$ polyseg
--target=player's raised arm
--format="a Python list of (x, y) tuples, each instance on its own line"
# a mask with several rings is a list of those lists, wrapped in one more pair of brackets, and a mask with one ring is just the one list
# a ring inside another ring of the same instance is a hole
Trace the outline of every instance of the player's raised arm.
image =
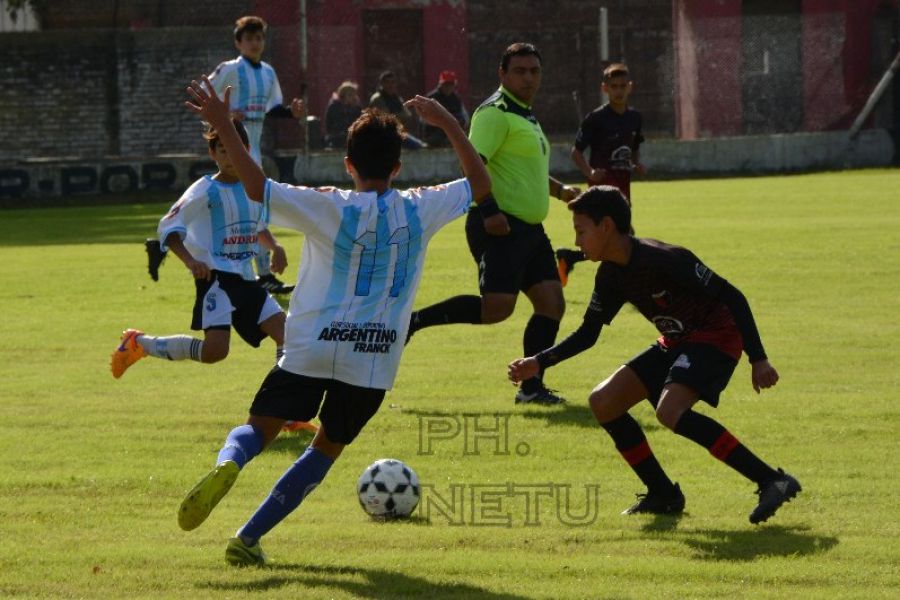
[(471, 186), (473, 198), (478, 203), (490, 194), (491, 184), (490, 175), (479, 155), (466, 136), (458, 121), (439, 103), (433, 99), (418, 95), (404, 103), (407, 107), (415, 110), (420, 118), (428, 124), (440, 128), (444, 131), (461, 162), (463, 171)]
[(263, 202), (266, 178), (260, 166), (256, 164), (243, 144), (231, 120), (229, 110), (230, 86), (225, 89), (224, 97), (220, 99), (207, 76), (202, 75), (202, 84), (193, 79), (187, 90), (193, 101), (185, 101), (185, 106), (210, 124), (218, 132), (220, 141), (224, 146), (232, 163), (235, 168), (249, 198), (258, 202)]

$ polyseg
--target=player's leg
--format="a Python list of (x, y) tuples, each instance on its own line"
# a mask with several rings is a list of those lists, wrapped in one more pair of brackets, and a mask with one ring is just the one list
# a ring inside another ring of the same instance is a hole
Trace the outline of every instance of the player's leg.
[(242, 469), (266, 447), (278, 434), (287, 418), (292, 418), (296, 415), (306, 416), (305, 420), (311, 418), (317, 411), (325, 390), (324, 386), (316, 380), (301, 377), (274, 367), (265, 378), (253, 401), (247, 423), (236, 427), (229, 432), (217, 457), (215, 466), (187, 494), (179, 507), (178, 518), (179, 526), (185, 530), (192, 530), (204, 522), (211, 512), (232, 487)]
[(155, 238), (150, 238), (145, 240), (144, 244), (148, 259), (148, 271), (153, 281), (158, 281), (159, 272), (159, 268), (162, 264), (167, 256), (167, 252), (162, 249), (160, 241)]
[(564, 248), (558, 248), (555, 252), (558, 273), (562, 286), (565, 287), (568, 281), (568, 276), (574, 269), (575, 264), (586, 260), (584, 253), (580, 250)]
[(129, 329), (123, 332), (119, 345), (113, 353), (111, 359), (111, 370), (114, 378), (120, 378), (129, 367), (142, 358), (149, 356), (173, 361), (190, 360), (201, 362), (207, 362), (200, 357), (204, 341), (185, 335), (179, 335), (159, 337), (147, 335), (137, 329)]
[(647, 494), (638, 494), (638, 501), (622, 514), (642, 513), (677, 514), (683, 512), (685, 500), (679, 486), (671, 481), (655, 457), (639, 424), (628, 412), (635, 405), (652, 394), (633, 367), (636, 361), (643, 377), (652, 375), (653, 357), (644, 353), (616, 371), (613, 375), (596, 387), (590, 395), (589, 404), (598, 422), (610, 436), (620, 454), (647, 488)]
[(717, 406), (720, 393), (726, 386), (736, 366), (736, 360), (711, 346), (703, 344), (686, 344), (679, 350), (668, 375), (656, 411), (660, 422), (675, 433), (693, 441), (705, 448), (715, 457), (758, 485), (761, 503), (749, 518), (754, 523), (766, 520), (785, 502), (794, 496), (801, 489), (798, 481), (782, 471), (774, 469), (758, 457), (719, 422), (691, 409), (701, 397), (712, 405)]
[(226, 560), (234, 565), (264, 564), (255, 555), (259, 546), (259, 540), (301, 504), (304, 499), (323, 481), (335, 460), (339, 457), (345, 446), (351, 443), (368, 421), (378, 411), (385, 391), (358, 387), (331, 380), (320, 414), (321, 426), (307, 450), (282, 476), (257, 510), (229, 543), (226, 553)]
[(466, 228), (467, 240), (470, 251), (479, 269), (479, 295), (460, 295), (412, 312), (406, 342), (418, 331), (427, 327), (457, 323), (478, 324), (489, 324), (502, 321), (512, 314), (518, 293), (518, 281), (515, 276), (515, 267), (510, 265), (508, 239), (488, 235), (484, 230), (482, 217), (478, 211), (471, 211), (467, 217)]
[[(522, 270), (521, 288), (532, 304), (534, 312), (525, 329), (523, 336), (523, 356), (532, 356), (554, 345), (561, 321), (565, 311), (565, 302), (554, 259), (553, 251), (549, 241), (541, 226), (529, 226), (523, 235), (528, 237), (527, 244), (520, 244), (520, 250), (529, 257)], [(535, 377), (522, 383), (516, 397), (516, 402), (524, 402), (546, 404), (558, 404), (566, 401), (546, 388), (542, 372)]]
[(230, 327), (221, 326), (206, 328), (203, 342), (201, 346), (200, 361), (206, 364), (212, 364), (224, 360), (228, 356), (230, 349)]

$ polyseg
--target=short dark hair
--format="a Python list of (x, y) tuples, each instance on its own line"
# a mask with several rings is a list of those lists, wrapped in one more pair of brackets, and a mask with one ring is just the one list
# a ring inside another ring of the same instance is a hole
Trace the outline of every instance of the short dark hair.
[(381, 73), (380, 74), (378, 79), (379, 83), (383, 82), (384, 80), (389, 79), (396, 78), (396, 76), (394, 72), (390, 70), (386, 70)]
[(505, 73), (508, 69), (511, 57), (516, 56), (536, 56), (541, 64), (543, 62), (540, 54), (534, 45), (530, 43), (520, 42), (512, 44), (506, 48), (501, 58), (500, 67)]
[(403, 126), (395, 116), (375, 109), (365, 109), (360, 116), (348, 127), (347, 148), (347, 156), (361, 178), (369, 180), (374, 179), (387, 180), (400, 159), (403, 134)]
[(568, 203), (568, 207), (573, 213), (586, 215), (598, 224), (608, 215), (615, 224), (618, 231), (624, 234), (630, 232), (631, 220), (631, 211), (628, 201), (617, 187), (606, 185), (591, 186), (590, 188), (573, 200)]
[(628, 67), (623, 63), (612, 63), (603, 70), (603, 82), (607, 82), (616, 77), (622, 76), (629, 77), (629, 72)]
[(251, 15), (239, 18), (235, 23), (234, 36), (236, 41), (240, 41), (244, 33), (262, 32), (265, 36), (267, 29), (267, 24), (265, 20), (260, 17)]
[[(208, 123), (206, 123), (206, 130), (202, 136), (208, 141), (208, 148), (214, 152), (220, 141), (218, 132)], [(232, 121), (244, 146), (249, 148), (249, 138), (246, 130), (241, 121), (234, 119)]]

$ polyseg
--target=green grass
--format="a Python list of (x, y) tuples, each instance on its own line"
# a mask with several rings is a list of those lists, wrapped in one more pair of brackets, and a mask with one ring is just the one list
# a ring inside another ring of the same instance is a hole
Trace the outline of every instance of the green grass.
[[(326, 482), (263, 542), (275, 566), (264, 570), (233, 570), (223, 565), (224, 543), (252, 512), (309, 438), (286, 435), (247, 468), (230, 494), (202, 527), (188, 534), (178, 530), (175, 513), (182, 496), (212, 464), (226, 432), (244, 419), (251, 398), (274, 356), (271, 343), (256, 351), (236, 342), (226, 363), (211, 366), (145, 359), (116, 382), (106, 365), (121, 330), (131, 325), (159, 334), (187, 332), (194, 292), (187, 272), (172, 256), (155, 284), (146, 276), (142, 239), (153, 233), (164, 204), (12, 210), (0, 212), (0, 366), (0, 524), (0, 596), (80, 598), (409, 597), (460, 598), (633, 598), (896, 597), (900, 591), (897, 497), (900, 307), (900, 171), (882, 170), (795, 176), (637, 183), (634, 190), (637, 233), (686, 245), (748, 295), (773, 364), (783, 377), (776, 388), (755, 396), (743, 360), (714, 415), (765, 459), (798, 475), (805, 491), (766, 525), (754, 528), (746, 520), (755, 499), (752, 486), (697, 446), (658, 427), (647, 405), (634, 410), (660, 460), (687, 493), (687, 515), (679, 520), (619, 516), (640, 486), (585, 407), (589, 389), (654, 339), (654, 329), (633, 310), (624, 310), (594, 348), (550, 370), (547, 381), (571, 399), (565, 409), (514, 407), (504, 365), (521, 354), (521, 333), (530, 312), (524, 300), (510, 321), (490, 327), (456, 326), (420, 331), (404, 356), (398, 380), (380, 412), (332, 470)], [(385, 455), (405, 459), (441, 499), (457, 484), (483, 494), (467, 505), (461, 526), (435, 511), (405, 523), (381, 524), (369, 521), (357, 505), (353, 484), (367, 463)], [(416, 306), (475, 290), (476, 274), (458, 221), (433, 241)], [(479, 441), (479, 454), (467, 454), (463, 437), (435, 443), (433, 455), (419, 453), (419, 423), (435, 413), (488, 426), (497, 413), (507, 420), (510, 454), (497, 454), (489, 438)], [(507, 486), (571, 485), (571, 514), (591, 514), (583, 486), (599, 484), (596, 520), (587, 527), (565, 525), (551, 497), (529, 512), (523, 496), (488, 496)], [(570, 278), (562, 335), (578, 326), (591, 291), (594, 267), (581, 263)], [(557, 203), (547, 224), (555, 246), (572, 245), (570, 215)], [(280, 231), (295, 268), (301, 238)], [(509, 526), (490, 525), (498, 517), (509, 518)]]

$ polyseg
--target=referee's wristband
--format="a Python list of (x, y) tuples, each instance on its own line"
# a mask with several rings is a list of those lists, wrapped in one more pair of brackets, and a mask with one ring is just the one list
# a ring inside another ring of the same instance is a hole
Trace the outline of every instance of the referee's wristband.
[(482, 202), (477, 204), (477, 207), (484, 220), (495, 215), (500, 214), (501, 211), (495, 199), (490, 195), (489, 195), (483, 199)]

